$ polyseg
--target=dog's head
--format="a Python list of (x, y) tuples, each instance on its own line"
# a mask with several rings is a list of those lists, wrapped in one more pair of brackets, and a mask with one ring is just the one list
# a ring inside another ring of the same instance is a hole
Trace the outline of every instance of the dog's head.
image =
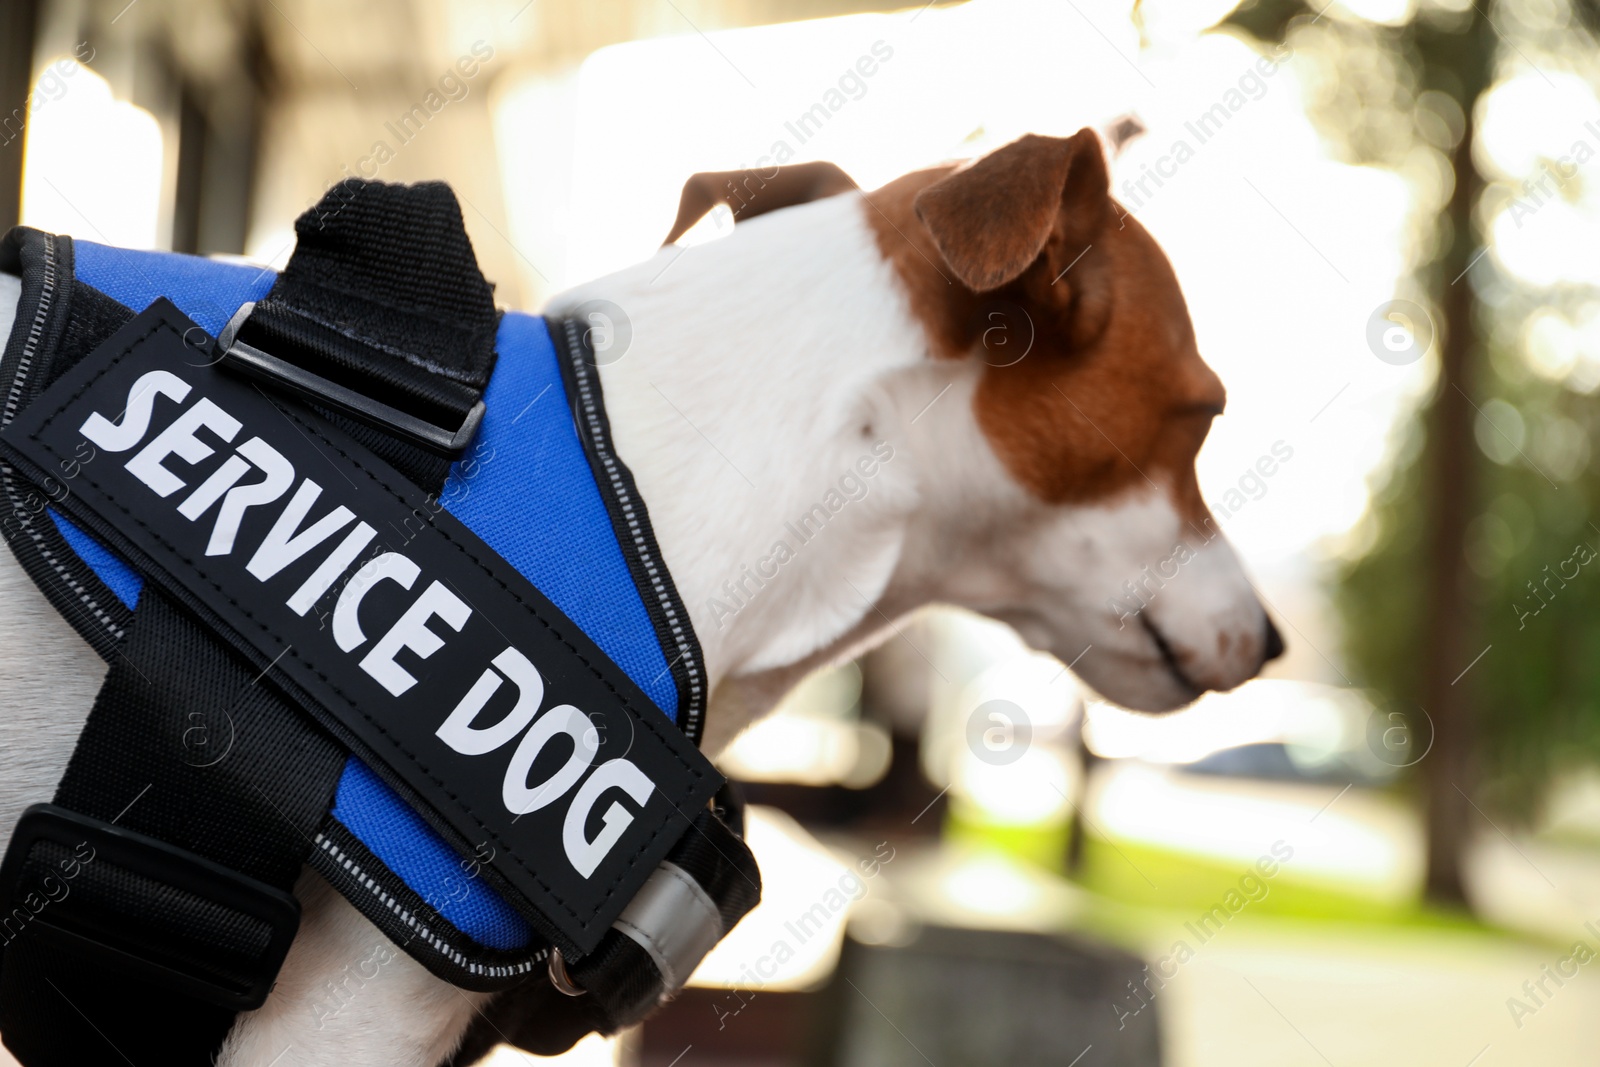
[[(949, 402), (931, 417), (905, 412), (939, 490), (923, 494), (932, 504), (922, 523), (902, 607), (933, 597), (962, 604), (1014, 625), (1032, 645), (1055, 653), (1110, 699), (1143, 710), (1169, 710), (1207, 691), (1238, 686), (1283, 650), (1282, 642), (1206, 506), (1196, 479), (1195, 458), (1226, 398), (1221, 382), (1200, 356), (1185, 301), (1171, 266), (1150, 234), (1112, 200), (1101, 141), (1087, 128), (1069, 139), (1027, 136), (969, 164), (912, 173), (862, 197), (861, 213), (910, 313), (903, 332), (925, 338), (928, 360), (956, 368), (971, 410)], [(740, 220), (856, 189), (853, 181), (832, 163), (695, 175), (685, 188), (669, 243), (720, 201)], [(906, 402), (921, 408), (929, 394), (921, 390)]]
[(1201, 358), (1183, 295), (1167, 259), (1149, 233), (1111, 200), (1105, 158), (1096, 134), (1087, 129), (1068, 139), (1027, 136), (968, 165), (910, 174), (867, 196), (879, 244), (906, 286), (913, 313), (926, 327), (933, 358), (983, 362), (971, 403), (975, 420), (1009, 483), (983, 536), (994, 539), (982, 588), (962, 590), (969, 605), (1015, 625), (1031, 643), (1057, 654), (1107, 697), (1137, 709), (1166, 710), (1186, 703), (1205, 690), (1231, 688), (1252, 677), (1284, 646), (1202, 498), (1195, 472), (1195, 458), (1226, 398), (1221, 382)]

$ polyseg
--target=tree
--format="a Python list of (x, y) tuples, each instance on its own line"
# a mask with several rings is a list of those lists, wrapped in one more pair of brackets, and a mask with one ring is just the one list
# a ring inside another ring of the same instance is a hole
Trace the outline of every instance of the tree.
[[(1413, 266), (1412, 284), (1437, 319), (1437, 375), (1434, 389), (1419, 416), (1412, 446), (1390, 474), (1375, 503), (1372, 549), (1340, 574), (1338, 596), (1353, 673), (1412, 714), (1414, 732), (1433, 747), (1421, 764), (1427, 847), (1426, 897), (1437, 904), (1466, 905), (1462, 866), (1476, 788), (1480, 701), (1487, 695), (1479, 682), (1502, 665), (1483, 666), (1471, 685), (1459, 681), (1480, 648), (1482, 591), (1467, 556), (1468, 537), (1480, 505), (1484, 465), (1474, 441), (1480, 379), (1485, 363), (1483, 310), (1474, 273), (1484, 241), (1477, 224), (1485, 181), (1473, 157), (1476, 106), (1491, 84), (1497, 55), (1496, 30), (1480, 2), (1458, 11), (1425, 4), (1410, 22), (1396, 28), (1338, 21), (1296, 0), (1249, 0), (1226, 21), (1267, 44), (1299, 36), (1296, 54), (1363, 51), (1367, 62), (1348, 65), (1353, 72), (1376, 68), (1392, 76), (1339, 85), (1319, 109), (1324, 130), (1352, 163), (1395, 163), (1422, 142), (1447, 158), (1451, 188), (1435, 219), (1434, 253)], [(1453, 110), (1442, 137), (1434, 120)], [(1412, 123), (1395, 121), (1412, 104)]]

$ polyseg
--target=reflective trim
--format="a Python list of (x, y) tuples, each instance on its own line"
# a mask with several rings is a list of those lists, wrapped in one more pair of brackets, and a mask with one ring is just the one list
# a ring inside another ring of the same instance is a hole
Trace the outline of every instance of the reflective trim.
[(696, 967), (723, 935), (720, 912), (701, 886), (686, 871), (669, 861), (663, 861), (612, 926), (636, 942), (651, 956), (663, 978), (664, 993), (670, 995), (683, 987)]

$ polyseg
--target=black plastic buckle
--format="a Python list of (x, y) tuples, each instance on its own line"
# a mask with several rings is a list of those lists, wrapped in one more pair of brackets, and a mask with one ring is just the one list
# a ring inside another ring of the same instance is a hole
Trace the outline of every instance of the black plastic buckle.
[(247, 302), (238, 309), (218, 337), (221, 365), (267, 384), (284, 388), (311, 401), (336, 409), (371, 426), (387, 431), (431, 452), (454, 460), (465, 452), (477, 432), (485, 411), (484, 401), (480, 400), (470, 409), (461, 425), (454, 430), (434, 424), (372, 398), (239, 340), (238, 335), (255, 307), (255, 302)]
[[(260, 1007), (270, 991), (299, 926), (301, 906), (294, 896), (159, 840), (49, 804), (36, 804), (25, 810), (11, 836), (9, 848), (0, 867), (0, 903), (8, 922), (4, 941), (21, 936), (34, 937), (193, 998), (239, 1012)], [(86, 869), (103, 863), (157, 888), (172, 888), (260, 924), (265, 936), (250, 959), (238, 952), (189, 940), (165, 953), (148, 937), (136, 944), (129, 927), (137, 920), (82, 901), (84, 888), (73, 884)], [(74, 853), (80, 869), (71, 875), (53, 871), (42, 878), (29, 872), (29, 859), (40, 842), (52, 842)], [(85, 847), (92, 858), (83, 860)]]

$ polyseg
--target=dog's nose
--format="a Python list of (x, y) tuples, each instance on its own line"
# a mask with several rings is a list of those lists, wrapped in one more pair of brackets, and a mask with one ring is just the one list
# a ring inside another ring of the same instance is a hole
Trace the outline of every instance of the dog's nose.
[(1285, 643), (1279, 631), (1269, 616), (1264, 617), (1265, 633), (1263, 663), (1275, 660), (1285, 652)]

